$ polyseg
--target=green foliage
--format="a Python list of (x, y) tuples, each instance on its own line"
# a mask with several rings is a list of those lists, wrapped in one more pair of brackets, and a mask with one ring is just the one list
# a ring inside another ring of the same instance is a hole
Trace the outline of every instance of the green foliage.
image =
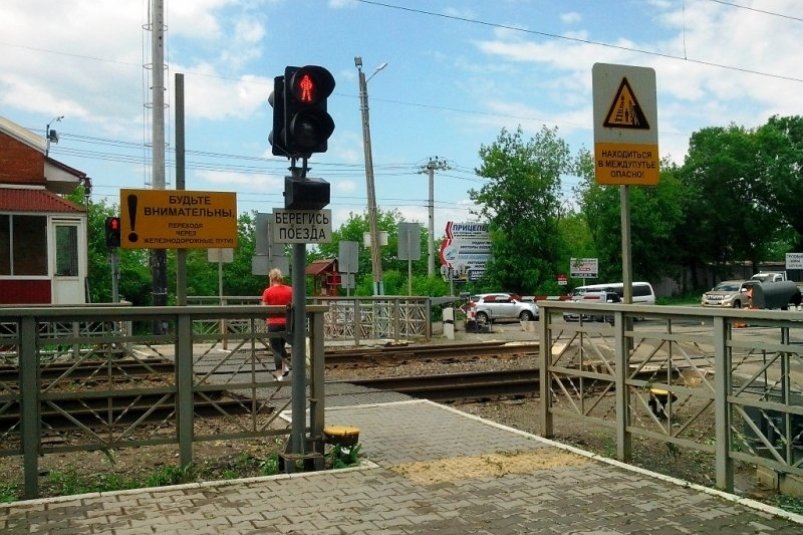
[(17, 484), (10, 483), (6, 482), (2, 482), (0, 485), (0, 503), (10, 503), (15, 501), (19, 499), (20, 495), (20, 490)]
[[(338, 229), (333, 231), (332, 243), (320, 244), (315, 252), (310, 254), (310, 260), (337, 258), (341, 241), (352, 241), (358, 243), (358, 274), (357, 287), (350, 295), (365, 296), (373, 295), (373, 286), (371, 249), (363, 246), (363, 235), (369, 232), (369, 222), (366, 214), (350, 213), (346, 222)], [(406, 221), (397, 210), (384, 212), (378, 209), (377, 220), (379, 230), (388, 232), (388, 245), (381, 248), (381, 261), (383, 273), (384, 294), (389, 295), (408, 295), (408, 261), (398, 259), (398, 223)], [(411, 263), (413, 278), (413, 295), (444, 295), (444, 293), (427, 293), (434, 289), (444, 290), (446, 286), (433, 282), (419, 283), (423, 279), (427, 279), (428, 260), (427, 255), (428, 240), (427, 231), (422, 224), (420, 238), (421, 258)], [(441, 276), (431, 278), (443, 281)], [(345, 290), (340, 293), (345, 296)]]
[(766, 185), (760, 200), (772, 209), (785, 224), (794, 231), (793, 238), (786, 251), (803, 251), (803, 211), (800, 206), (803, 201), (803, 116), (782, 117), (774, 116), (756, 131), (756, 159), (760, 172), (757, 181)]
[[(678, 229), (684, 220), (683, 199), (680, 183), (675, 175), (675, 168), (667, 162), (663, 162), (660, 183), (654, 187), (629, 187), (632, 268), (634, 280), (657, 280), (663, 275), (670, 275), (677, 264), (678, 253), (676, 245)], [(599, 186), (592, 175), (585, 175), (577, 190), (583, 215), (587, 223), (599, 261), (600, 281), (622, 280), (621, 222), (621, 187)], [(587, 160), (593, 156), (586, 152), (581, 157)]]
[(330, 459), (332, 468), (337, 469), (346, 468), (358, 464), (361, 445), (359, 444), (349, 447), (344, 447), (336, 443), (332, 448), (330, 452)]
[(192, 464), (184, 466), (174, 465), (164, 466), (155, 473), (149, 476), (145, 480), (145, 487), (154, 487), (172, 485), (188, 482), (192, 481), (195, 476), (194, 472), (194, 468)]
[(492, 260), (488, 263), (482, 285), (498, 290), (502, 289), (530, 295), (547, 282), (555, 279), (560, 253), (558, 223), (564, 211), (561, 196), (561, 176), (572, 170), (573, 164), (568, 144), (557, 136), (557, 129), (544, 128), (534, 137), (526, 141), (520, 127), (513, 133), (503, 129), (495, 142), (480, 149), (482, 164), (476, 173), (489, 181), (478, 190), (469, 190), (469, 197), (480, 206), (479, 215), (491, 224)]
[(775, 506), (786, 511), (798, 514), (803, 514), (803, 499), (797, 497), (781, 495), (779, 494), (774, 497)]
[(53, 487), (56, 495), (68, 495), (81, 494), (95, 492), (104, 492), (137, 488), (142, 486), (139, 482), (123, 475), (113, 473), (103, 474), (96, 474), (89, 476), (81, 476), (74, 467), (67, 467), (66, 471), (53, 471), (48, 474), (48, 484)]
[[(663, 160), (659, 185), (652, 187), (629, 187), (633, 279), (655, 282), (667, 275), (681, 282), (681, 292), (690, 294), (711, 284), (703, 275), (712, 265), (721, 278), (734, 262), (782, 260), (786, 252), (803, 250), (803, 116), (774, 117), (754, 131), (738, 126), (704, 128), (691, 136), (687, 157), (681, 166)], [(525, 295), (560, 294), (567, 289), (556, 284), (556, 274), (569, 272), (569, 258), (591, 257), (599, 259), (600, 280), (622, 280), (620, 187), (600, 186), (595, 182), (593, 154), (584, 149), (572, 157), (566, 142), (559, 138), (556, 129), (544, 128), (528, 140), (520, 127), (514, 133), (503, 129), (494, 142), (479, 149), (482, 162), (476, 173), (487, 181), (468, 195), (479, 206), (476, 215), (490, 224), (493, 256), (482, 280), (455, 287), (455, 291), (514, 291)], [(408, 285), (408, 261), (398, 259), (398, 225), (404, 218), (396, 209), (377, 213), (378, 228), (388, 233), (388, 244), (380, 249), (386, 295), (448, 295), (452, 288), (439, 276), (427, 277), (428, 234), (423, 224), (420, 237), (421, 259), (412, 263), (412, 285)], [(119, 212), (114, 204), (87, 202), (80, 187), (69, 199), (88, 208), (89, 299), (95, 303), (111, 301), (111, 273), (104, 235), (104, 219)], [(223, 264), (223, 294), (257, 297), (267, 281), (250, 273), (254, 248), (255, 212), (238, 217), (238, 243), (232, 263)], [(340, 240), (358, 242), (357, 288), (347, 295), (373, 296), (371, 249), (363, 246), (363, 236), (369, 229), (367, 214), (351, 213), (345, 223), (333, 232), (332, 243), (319, 245), (308, 252), (308, 260), (337, 258)], [(137, 305), (151, 304), (151, 276), (149, 251), (118, 249), (121, 270), (120, 297)], [(187, 295), (212, 296), (218, 293), (218, 264), (208, 263), (206, 249), (187, 251)], [(168, 251), (169, 302), (175, 302), (175, 251)], [(580, 177), (572, 200), (565, 199), (561, 188), (563, 176)]]
[(756, 178), (761, 176), (760, 162), (756, 157), (758, 146), (754, 133), (731, 124), (728, 128), (717, 127), (706, 128), (692, 134), (688, 154), (679, 175), (684, 188), (688, 193), (688, 201), (685, 208), (686, 224), (680, 233), (694, 238), (686, 243), (690, 252), (710, 263), (723, 264), (750, 259), (754, 264), (767, 259), (767, 243), (773, 240), (779, 227), (777, 217), (763, 200), (768, 196), (767, 183)]
[(260, 461), (260, 473), (265, 476), (274, 475), (279, 473), (279, 459), (278, 454), (274, 453), (266, 458)]
[[(112, 278), (110, 264), (110, 252), (105, 243), (105, 219), (118, 214), (117, 206), (108, 206), (104, 200), (99, 203), (91, 202), (87, 204), (88, 236), (88, 253), (89, 259), (88, 270), (89, 300), (94, 303), (105, 303), (112, 301)], [(131, 250), (117, 249), (120, 266), (120, 278), (119, 291), (120, 299), (127, 300), (136, 305), (146, 305), (151, 303), (151, 279), (148, 250)]]

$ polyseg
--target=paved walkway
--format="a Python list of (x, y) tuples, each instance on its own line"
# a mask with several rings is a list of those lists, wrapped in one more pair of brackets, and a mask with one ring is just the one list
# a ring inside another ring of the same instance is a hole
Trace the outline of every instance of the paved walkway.
[(140, 535), (145, 533), (206, 534), (266, 533), (271, 534), (502, 534), (545, 533), (611, 535), (636, 533), (803, 534), (803, 517), (726, 495), (674, 482), (665, 477), (596, 460), (530, 435), (427, 401), (398, 401), (368, 405), (337, 406), (326, 409), (327, 425), (355, 425), (361, 429), (360, 442), (366, 461), (358, 468), (242, 480), (31, 501), (0, 506), (0, 534), (44, 533), (53, 534), (107, 533)]

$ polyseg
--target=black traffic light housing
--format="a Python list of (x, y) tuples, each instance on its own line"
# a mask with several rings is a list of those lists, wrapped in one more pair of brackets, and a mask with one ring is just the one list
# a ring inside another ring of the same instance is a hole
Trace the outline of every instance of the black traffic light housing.
[[(331, 73), (323, 67), (310, 65), (302, 67), (286, 67), (283, 83), (284, 103), (284, 146), (285, 154), (290, 157), (309, 157), (312, 153), (326, 152), (328, 148), (328, 140), (335, 128), (334, 122), (327, 110), (327, 100), (335, 88), (335, 81)], [(278, 110), (274, 105), (274, 114)]]
[(309, 177), (305, 178), (285, 176), (285, 189), (284, 193), (285, 201), (285, 209), (292, 210), (320, 210), (330, 203), (330, 184), (322, 179)]
[(269, 141), (272, 146), (272, 155), (283, 156), (288, 155), (285, 145), (285, 133), (284, 76), (279, 76), (274, 78), (274, 88), (269, 97), (269, 102), (273, 109), (273, 115), (272, 130), (269, 135)]
[(105, 221), (105, 239), (107, 247), (113, 248), (116, 247), (120, 247), (121, 243), (121, 224), (120, 217), (107, 217)]

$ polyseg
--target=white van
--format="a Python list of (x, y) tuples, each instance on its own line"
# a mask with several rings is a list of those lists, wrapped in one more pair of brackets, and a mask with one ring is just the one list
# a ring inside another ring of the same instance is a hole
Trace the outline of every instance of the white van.
[[(572, 301), (585, 301), (584, 296), (594, 294), (617, 293), (620, 299), (623, 299), (623, 283), (619, 283), (597, 284), (581, 286), (574, 289), (570, 295)], [(633, 294), (633, 304), (655, 304), (656, 301), (654, 291), (650, 283), (646, 282), (632, 282)], [(565, 321), (576, 321), (580, 319), (579, 314), (569, 313), (564, 313), (563, 316)], [(613, 302), (609, 298), (605, 302)]]
[[(586, 292), (615, 291), (623, 299), (624, 290), (622, 281), (617, 283), (597, 284), (576, 287), (571, 294), (572, 300), (579, 300)], [(633, 304), (649, 304), (654, 305), (656, 300), (653, 288), (649, 282), (632, 282)]]

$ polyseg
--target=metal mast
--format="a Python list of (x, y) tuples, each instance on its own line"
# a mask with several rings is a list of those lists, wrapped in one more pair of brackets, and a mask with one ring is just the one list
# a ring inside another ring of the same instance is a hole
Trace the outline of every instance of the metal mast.
[[(151, 33), (151, 52), (152, 82), (151, 86), (152, 102), (152, 189), (165, 189), (165, 117), (164, 44), (165, 25), (164, 20), (164, 0), (152, 0), (150, 25)], [(166, 250), (162, 249), (151, 250), (152, 288), (152, 297), (154, 306), (164, 306), (167, 302), (167, 267)], [(156, 333), (162, 333), (161, 327), (155, 327)]]

